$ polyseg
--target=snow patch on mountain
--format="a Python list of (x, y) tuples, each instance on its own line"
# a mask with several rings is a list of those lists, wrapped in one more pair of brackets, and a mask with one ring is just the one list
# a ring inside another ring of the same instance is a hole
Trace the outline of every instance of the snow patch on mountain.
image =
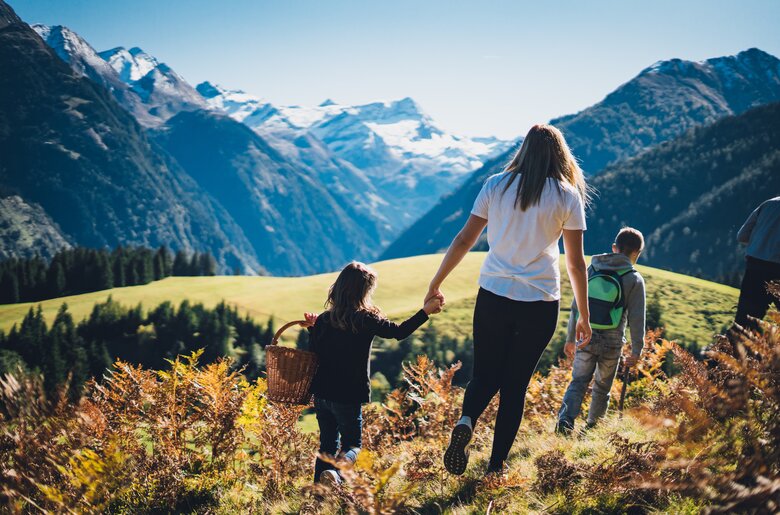
[(124, 82), (131, 83), (139, 80), (159, 66), (158, 60), (137, 47), (134, 47), (128, 50), (123, 47), (116, 47), (106, 51), (100, 52), (100, 56), (114, 68)]
[(444, 132), (411, 98), (358, 105), (344, 105), (328, 99), (317, 106), (276, 106), (266, 100), (239, 90), (231, 90), (206, 82), (196, 87), (212, 108), (221, 110), (271, 140), (297, 141), (302, 134), (313, 135), (338, 157), (365, 173), (379, 189), (379, 196), (395, 207), (395, 224), (406, 226), (422, 213), (429, 201), (451, 191), (471, 172), (482, 165), (485, 160), (501, 153), (511, 146), (512, 142), (490, 137), (482, 138), (467, 138)]

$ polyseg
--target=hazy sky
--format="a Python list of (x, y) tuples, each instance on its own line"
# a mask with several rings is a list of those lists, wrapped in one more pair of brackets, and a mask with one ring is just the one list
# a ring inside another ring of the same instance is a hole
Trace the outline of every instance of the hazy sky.
[(194, 85), (206, 79), (229, 88), (242, 89), (278, 104), (317, 104), (328, 97), (345, 104), (412, 97), (444, 128), (461, 134), (512, 137), (525, 133), (531, 124), (586, 108), (654, 62), (675, 57), (696, 60), (735, 53), (754, 46), (780, 57), (780, 1), (767, 0), (703, 1), (560, 1), (554, 2), (422, 0), (365, 0), (343, 1), (311, 0), (8, 0), (25, 21), (67, 25), (82, 35), (99, 51), (118, 46), (138, 46), (171, 66)]

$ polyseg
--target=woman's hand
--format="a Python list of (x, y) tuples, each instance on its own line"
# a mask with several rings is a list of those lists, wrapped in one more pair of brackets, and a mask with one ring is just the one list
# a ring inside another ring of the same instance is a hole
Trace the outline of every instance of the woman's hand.
[(441, 312), (443, 307), (444, 303), (443, 295), (439, 294), (440, 295), (435, 295), (426, 300), (423, 307), (423, 311), (428, 315), (435, 314)]
[(592, 335), (592, 329), (589, 321), (587, 318), (580, 316), (577, 322), (576, 326), (575, 331), (577, 342), (576, 348), (581, 349), (588, 345), (591, 339)]
[(443, 304), (445, 299), (445, 298), (439, 287), (430, 286), (428, 291), (425, 296), (424, 300), (424, 304), (434, 297), (440, 297)]
[(301, 327), (308, 328), (313, 326), (316, 322), (318, 315), (315, 313), (310, 313), (306, 312), (308, 313), (304, 313), (305, 322), (301, 324), (300, 323)]

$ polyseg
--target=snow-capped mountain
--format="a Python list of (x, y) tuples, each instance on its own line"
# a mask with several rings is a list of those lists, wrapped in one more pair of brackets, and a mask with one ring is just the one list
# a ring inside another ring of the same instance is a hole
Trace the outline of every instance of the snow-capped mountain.
[(117, 73), (120, 79), (130, 87), (147, 107), (151, 115), (163, 121), (183, 111), (190, 111), (208, 108), (201, 96), (179, 75), (171, 68), (137, 47), (128, 50), (123, 47), (116, 48), (98, 53)]
[(119, 75), (98, 53), (91, 45), (75, 32), (64, 26), (50, 26), (33, 23), (32, 27), (63, 61), (69, 64), (76, 73), (86, 77), (107, 89), (122, 106), (128, 111), (144, 126), (154, 126), (160, 121), (150, 114), (138, 95), (121, 79)]
[(362, 171), (373, 181), (394, 212), (393, 221), (402, 227), (408, 225), (424, 211), (431, 201), (457, 187), (470, 172), (482, 165), (485, 160), (506, 150), (512, 142), (491, 138), (469, 138), (452, 135), (441, 130), (411, 97), (389, 102), (376, 102), (359, 106), (341, 105), (329, 99), (317, 106), (277, 106), (239, 90), (228, 90), (207, 82), (196, 87), (213, 108), (222, 110), (235, 119), (271, 138), (290, 139), (309, 132), (324, 143), (335, 155)]
[(136, 47), (129, 50), (119, 47), (98, 53), (86, 40), (65, 26), (49, 26), (35, 23), (32, 27), (60, 58), (70, 65), (75, 72), (90, 79), (106, 88), (125, 109), (132, 113), (141, 124), (148, 127), (156, 127), (181, 111), (189, 111), (208, 108), (204, 100), (186, 81), (167, 65)]
[(433, 201), (456, 188), (471, 171), (481, 166), (484, 160), (505, 150), (510, 143), (493, 138), (463, 138), (442, 131), (411, 98), (390, 102), (377, 102), (358, 106), (340, 105), (329, 99), (318, 106), (277, 106), (241, 91), (230, 91), (206, 82), (194, 89), (169, 66), (137, 47), (127, 49), (122, 46), (98, 53), (79, 35), (65, 27), (37, 25), (35, 29), (54, 51), (76, 71), (103, 86), (145, 127), (158, 128), (180, 112), (212, 109), (224, 113), (251, 128), (282, 155), (312, 177), (316, 176), (332, 191), (350, 196), (356, 210), (379, 224), (383, 242), (387, 242), (421, 215)]

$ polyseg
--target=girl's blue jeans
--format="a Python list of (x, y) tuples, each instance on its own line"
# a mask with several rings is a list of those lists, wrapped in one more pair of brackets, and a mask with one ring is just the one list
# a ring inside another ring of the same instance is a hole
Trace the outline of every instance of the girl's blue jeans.
[[(320, 435), (319, 453), (338, 459), (343, 459), (354, 463), (362, 446), (362, 407), (360, 403), (342, 403), (321, 399), (315, 397), (314, 402), (315, 412), (319, 427)], [(325, 470), (338, 470), (335, 466), (322, 460), (318, 457), (315, 464), (314, 481), (318, 483), (321, 473)]]

